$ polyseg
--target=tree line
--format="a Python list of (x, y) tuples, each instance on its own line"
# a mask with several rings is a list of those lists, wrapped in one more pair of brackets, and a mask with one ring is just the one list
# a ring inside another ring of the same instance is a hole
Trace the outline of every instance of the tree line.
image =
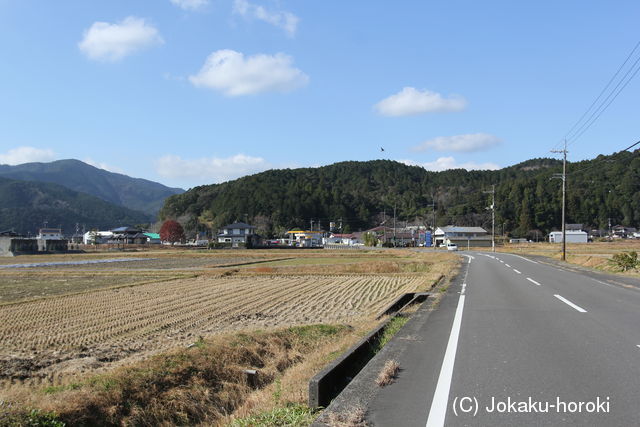
[[(438, 225), (491, 226), (490, 194), (484, 193), (495, 183), (496, 211), (496, 232), (517, 237), (541, 236), (561, 226), (561, 181), (552, 179), (554, 175), (562, 171), (562, 163), (557, 159), (539, 158), (494, 171), (467, 171), (463, 169), (435, 172), (389, 160), (379, 160), (363, 162), (348, 161), (317, 168), (272, 170), (223, 183), (196, 187), (182, 194), (168, 197), (160, 213), (160, 219), (178, 219), (189, 235), (199, 231), (216, 232), (218, 228), (234, 221), (246, 221), (258, 227), (258, 232), (266, 237), (278, 235), (292, 227), (309, 228), (311, 220), (327, 229), (330, 221), (342, 220), (343, 232), (363, 230), (385, 223), (389, 226), (395, 208), (397, 222), (417, 222), (429, 226)], [(581, 223), (588, 227), (607, 228), (607, 223), (640, 226), (640, 149), (568, 164), (567, 197), (567, 223)]]

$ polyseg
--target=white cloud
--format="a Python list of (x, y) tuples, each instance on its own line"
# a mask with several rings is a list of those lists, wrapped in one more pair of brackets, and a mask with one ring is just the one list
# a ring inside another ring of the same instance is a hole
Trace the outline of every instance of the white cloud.
[(254, 94), (265, 92), (287, 92), (308, 84), (309, 77), (300, 70), (292, 66), (293, 58), (282, 53), (278, 53), (274, 55), (260, 54), (245, 58), (242, 53), (231, 50), (218, 50), (209, 55), (200, 71), (195, 75), (189, 77), (190, 82), (197, 87), (202, 87), (220, 91), (229, 96), (236, 96)]
[(432, 162), (421, 163), (410, 160), (402, 160), (401, 162), (411, 166), (419, 166), (430, 171), (442, 171), (452, 169), (481, 170), (495, 170), (500, 169), (500, 166), (494, 163), (489, 162), (483, 163), (469, 162), (463, 163), (459, 163), (452, 157), (441, 157)]
[(185, 10), (197, 10), (209, 4), (209, 0), (170, 0), (172, 4), (173, 4)]
[(214, 157), (191, 159), (183, 159), (179, 156), (173, 155), (166, 155), (160, 158), (155, 163), (156, 171), (161, 177), (184, 180), (196, 181), (202, 184), (223, 182), (246, 175), (263, 171), (269, 168), (269, 164), (262, 158), (249, 156), (242, 154), (237, 154), (231, 157), (223, 158)]
[(49, 149), (42, 149), (26, 146), (22, 146), (8, 150), (6, 153), (0, 153), (0, 164), (14, 165), (33, 162), (49, 162), (55, 160), (56, 156), (53, 150)]
[(234, 0), (233, 12), (247, 18), (254, 18), (265, 22), (280, 28), (284, 30), (290, 37), (294, 36), (297, 29), (299, 18), (295, 15), (289, 12), (283, 11), (270, 11), (262, 6), (250, 3), (246, 0)]
[(93, 60), (112, 62), (118, 61), (135, 52), (154, 45), (158, 45), (164, 43), (157, 29), (143, 19), (130, 16), (120, 22), (113, 24), (105, 22), (94, 22), (90, 28), (84, 32), (83, 38), (78, 45), (79, 49), (88, 57)]
[(427, 90), (420, 91), (412, 87), (405, 87), (398, 93), (390, 96), (386, 98), (374, 105), (374, 109), (380, 114), (386, 116), (404, 116), (438, 112), (454, 112), (464, 110), (468, 102), (463, 97), (456, 95), (452, 95), (448, 98), (444, 98), (441, 94)]
[(120, 168), (115, 166), (111, 166), (103, 162), (97, 162), (90, 158), (85, 158), (83, 162), (100, 169), (102, 169), (110, 172), (122, 174), (126, 174), (124, 170)]
[(491, 134), (479, 133), (473, 134), (466, 134), (442, 137), (438, 137), (425, 141), (412, 149), (415, 151), (424, 151), (430, 149), (438, 151), (471, 152), (479, 151), (488, 149), (500, 143), (501, 139)]

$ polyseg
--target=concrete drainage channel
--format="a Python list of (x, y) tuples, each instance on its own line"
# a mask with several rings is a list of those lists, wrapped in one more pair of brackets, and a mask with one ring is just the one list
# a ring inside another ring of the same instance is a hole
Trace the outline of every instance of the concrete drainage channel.
[[(309, 387), (309, 408), (326, 407), (339, 396), (355, 377), (359, 376), (364, 367), (374, 358), (378, 358), (374, 351), (391, 321), (397, 316), (402, 315), (401, 311), (405, 308), (417, 303), (424, 302), (430, 297), (430, 293), (408, 293), (400, 296), (377, 316), (378, 319), (386, 315), (394, 315), (392, 317), (372, 331), (365, 337), (347, 351), (340, 357), (328, 365), (319, 373), (310, 380)], [(319, 426), (324, 424), (317, 422), (313, 424)], [(383, 351), (378, 352), (379, 356)]]

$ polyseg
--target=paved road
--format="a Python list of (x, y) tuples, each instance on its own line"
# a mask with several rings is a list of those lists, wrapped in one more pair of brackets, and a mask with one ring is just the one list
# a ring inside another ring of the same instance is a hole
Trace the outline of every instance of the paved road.
[(385, 388), (370, 402), (367, 419), (375, 426), (553, 426), (564, 425), (625, 426), (640, 425), (640, 287), (616, 285), (584, 273), (569, 271), (514, 255), (470, 252), (458, 281), (451, 286), (440, 305), (414, 337), (404, 337), (410, 341), (398, 358), (402, 370), (396, 382)]

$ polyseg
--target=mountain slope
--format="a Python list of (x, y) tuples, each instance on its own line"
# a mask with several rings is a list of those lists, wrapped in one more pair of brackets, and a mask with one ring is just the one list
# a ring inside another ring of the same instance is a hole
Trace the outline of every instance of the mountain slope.
[(13, 180), (0, 177), (0, 231), (12, 229), (21, 234), (34, 233), (47, 221), (49, 227), (62, 227), (65, 234), (73, 234), (77, 223), (89, 230), (94, 228), (101, 229), (109, 229), (124, 225), (135, 225), (149, 222), (150, 217), (143, 213), (110, 203), (91, 195), (71, 190), (58, 184)]
[(172, 195), (182, 193), (183, 189), (171, 188), (155, 182), (110, 172), (92, 166), (78, 160), (70, 159), (44, 163), (28, 163), (14, 166), (0, 165), (0, 177), (18, 180), (48, 182), (62, 185), (72, 190), (90, 194), (112, 203), (155, 216), (162, 206), (165, 199)]
[[(561, 172), (561, 162), (554, 159), (534, 159), (496, 171), (479, 171), (453, 170), (434, 172), (392, 161), (344, 162), (317, 168), (272, 170), (220, 184), (193, 188), (185, 193), (168, 198), (160, 214), (161, 218), (181, 218), (189, 231), (206, 227), (215, 229), (226, 223), (246, 218), (266, 234), (278, 233), (289, 227), (309, 227), (311, 219), (327, 228), (329, 221), (342, 221), (353, 231), (378, 225), (393, 215), (394, 206), (399, 221), (419, 221), (431, 225), (433, 216), (431, 204), (435, 201), (437, 225), (454, 224), (490, 227), (490, 196), (484, 192), (496, 184), (496, 232), (503, 230), (514, 235), (527, 236), (533, 229), (545, 233), (560, 226), (561, 193), (559, 180), (550, 180), (554, 173)], [(625, 152), (569, 165), (567, 222), (604, 227), (610, 217), (615, 224), (638, 225), (640, 220), (640, 152)]]

